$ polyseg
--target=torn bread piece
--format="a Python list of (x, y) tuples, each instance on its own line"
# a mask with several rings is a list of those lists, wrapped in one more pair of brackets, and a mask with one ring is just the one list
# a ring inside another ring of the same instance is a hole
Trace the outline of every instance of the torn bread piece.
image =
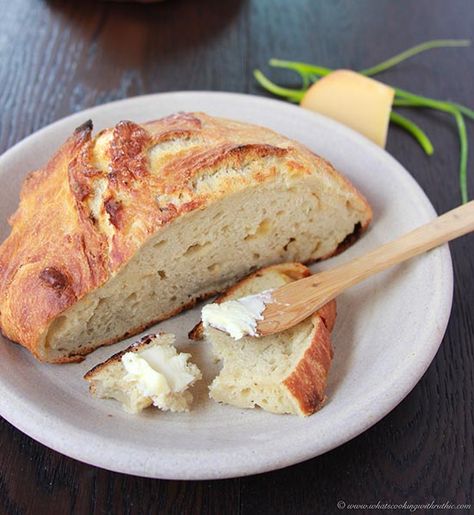
[[(288, 413), (303, 416), (311, 415), (324, 403), (327, 378), (332, 358), (331, 332), (336, 319), (336, 303), (332, 300), (311, 317), (292, 328), (280, 333), (259, 338), (246, 336), (237, 341), (225, 333), (212, 327), (204, 327), (202, 323), (195, 327), (189, 336), (194, 339), (206, 338), (211, 344), (216, 358), (222, 361), (222, 369), (209, 388), (211, 397), (216, 401), (244, 408), (253, 408), (257, 406), (274, 413)], [(298, 263), (288, 263), (264, 268), (249, 276), (235, 285), (215, 302), (220, 303), (275, 288), (310, 275), (309, 269)]]
[(173, 345), (176, 337), (172, 334), (162, 333), (146, 336), (123, 351), (116, 354), (104, 362), (98, 365), (85, 374), (84, 378), (90, 383), (89, 390), (95, 396), (101, 398), (112, 398), (121, 402), (124, 409), (131, 413), (137, 413), (152, 405), (162, 410), (169, 410), (175, 412), (188, 411), (193, 398), (189, 389), (197, 380), (201, 379), (201, 372), (195, 364), (188, 362), (191, 355), (186, 353), (179, 353)]

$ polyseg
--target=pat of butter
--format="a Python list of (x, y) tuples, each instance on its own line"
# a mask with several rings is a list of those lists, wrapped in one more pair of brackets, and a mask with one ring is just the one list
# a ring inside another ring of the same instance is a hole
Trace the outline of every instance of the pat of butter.
[(319, 80), (309, 88), (301, 102), (301, 106), (332, 118), (352, 128), (365, 136), (383, 148), (386, 142), (391, 110), (395, 91), (390, 87), (376, 80), (372, 79), (350, 70), (336, 70)]
[(152, 398), (154, 404), (159, 406), (163, 401), (164, 396), (169, 394), (182, 392), (195, 380), (195, 376), (190, 373), (187, 360), (191, 355), (184, 353), (177, 353), (173, 347), (165, 345), (157, 345), (139, 352), (127, 352), (121, 359), (123, 365), (127, 373), (125, 377), (126, 381), (134, 382), (141, 393), (145, 396)]
[(271, 289), (260, 293), (241, 298), (237, 300), (230, 300), (219, 304), (215, 303), (209, 304), (203, 307), (202, 312), (202, 321), (205, 327), (213, 327), (227, 333), (236, 340), (240, 339), (247, 335), (254, 336), (258, 336), (257, 329), (257, 321), (262, 320), (266, 305), (272, 302)]

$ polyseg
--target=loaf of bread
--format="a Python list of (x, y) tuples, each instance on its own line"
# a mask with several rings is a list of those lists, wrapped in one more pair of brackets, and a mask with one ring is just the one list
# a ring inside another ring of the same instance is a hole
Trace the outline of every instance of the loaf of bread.
[(123, 408), (130, 413), (138, 413), (152, 404), (162, 410), (178, 411), (188, 411), (193, 398), (189, 388), (198, 380), (202, 378), (201, 373), (195, 364), (188, 362), (191, 354), (183, 353), (178, 353), (173, 345), (175, 338), (173, 334), (161, 333), (157, 335), (148, 335), (126, 349), (114, 355), (106, 361), (91, 369), (84, 377), (89, 383), (90, 393), (99, 398), (109, 398), (117, 400), (122, 403)]
[(97, 347), (117, 341), (173, 315), (201, 299), (218, 292), (259, 267), (290, 260), (310, 262), (331, 256), (351, 244), (371, 221), (371, 209), (359, 192), (328, 163), (297, 143), (262, 127), (212, 117), (201, 113), (182, 113), (144, 124), (123, 121), (93, 137), (91, 122), (81, 125), (45, 166), (25, 179), (18, 210), (11, 218), (12, 232), (0, 248), (0, 328), (7, 337), (27, 347), (38, 359), (50, 362), (77, 361)]
[[(210, 397), (216, 401), (244, 408), (253, 408), (257, 406), (274, 413), (288, 413), (303, 416), (311, 415), (324, 403), (327, 378), (332, 358), (331, 333), (336, 319), (336, 303), (332, 300), (310, 318), (283, 332), (259, 338), (251, 337), (243, 337), (237, 341), (227, 334), (217, 329), (200, 324), (189, 334), (192, 339), (201, 339), (204, 335), (211, 345), (215, 356), (222, 364), (222, 369), (209, 387)], [(235, 285), (215, 301), (219, 303), (275, 288), (310, 275), (310, 271), (303, 265), (296, 263), (288, 263), (268, 267), (256, 272)]]

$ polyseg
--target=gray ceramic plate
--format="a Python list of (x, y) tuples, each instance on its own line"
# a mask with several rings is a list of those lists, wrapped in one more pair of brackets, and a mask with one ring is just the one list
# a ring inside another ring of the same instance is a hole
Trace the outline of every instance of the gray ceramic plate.
[[(19, 429), (45, 445), (76, 459), (112, 470), (149, 477), (188, 479), (222, 478), (262, 472), (286, 466), (317, 456), (351, 439), (377, 422), (404, 398), (424, 373), (438, 349), (447, 325), (452, 299), (452, 269), (449, 251), (446, 246), (366, 281), (340, 296), (334, 338), (335, 356), (328, 387), (328, 402), (319, 412), (308, 418), (273, 415), (260, 410), (245, 410), (219, 405), (208, 399), (204, 381), (195, 390), (196, 401), (191, 412), (184, 414), (164, 413), (152, 409), (138, 416), (128, 415), (113, 401), (97, 400), (89, 396), (83, 374), (95, 364), (128, 345), (129, 341), (96, 351), (81, 364), (47, 365), (36, 362), (24, 349), (5, 340), (0, 344), (0, 414)], [(19, 143), (0, 158), (0, 239), (8, 234), (7, 217), (15, 210), (21, 181), (28, 171), (43, 164), (74, 128), (90, 117), (98, 130), (122, 119), (145, 121), (179, 111), (194, 110), (264, 125), (300, 141), (329, 160), (352, 180), (368, 198), (374, 209), (373, 227), (359, 242), (345, 253), (313, 268), (322, 269), (344, 262), (433, 218), (436, 214), (424, 193), (405, 169), (388, 154), (358, 134), (330, 120), (283, 102), (238, 94), (207, 92), (183, 92), (138, 97), (93, 108), (56, 122)], [(158, 325), (159, 329), (176, 333), (179, 348), (188, 349), (187, 332), (200, 319), (197, 308)], [(210, 380), (216, 370), (205, 344), (193, 347), (194, 358), (203, 370), (206, 381)]]

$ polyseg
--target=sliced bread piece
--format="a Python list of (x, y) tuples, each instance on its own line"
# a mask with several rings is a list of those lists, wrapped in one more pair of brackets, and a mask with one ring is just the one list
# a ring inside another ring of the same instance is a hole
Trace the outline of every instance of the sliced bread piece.
[(114, 355), (106, 361), (98, 365), (88, 372), (84, 377), (89, 383), (90, 392), (98, 398), (112, 398), (118, 400), (126, 411), (133, 413), (137, 413), (149, 406), (153, 405), (162, 410), (179, 411), (188, 411), (193, 398), (192, 393), (188, 390), (201, 376), (201, 372), (195, 364), (187, 362), (191, 354), (183, 353), (178, 353), (174, 345), (175, 338), (173, 334), (161, 333), (157, 335), (148, 335), (121, 352)]
[(355, 240), (371, 221), (371, 209), (361, 194), (327, 162), (298, 143), (265, 128), (197, 113), (183, 113), (145, 124), (124, 121), (93, 136), (91, 123), (81, 125), (45, 167), (29, 175), (23, 186), (19, 208), (11, 219), (12, 233), (0, 247), (0, 328), (7, 337), (24, 345), (41, 360), (52, 362), (76, 361), (99, 346), (112, 343), (137, 332), (194, 304), (196, 300), (223, 290), (257, 268), (285, 261), (311, 262), (335, 254)]
[[(260, 338), (244, 337), (237, 341), (222, 331), (200, 324), (189, 334), (192, 339), (199, 339), (204, 336), (211, 343), (215, 357), (222, 361), (222, 369), (209, 387), (210, 397), (217, 401), (243, 408), (253, 408), (257, 406), (274, 413), (289, 413), (303, 416), (312, 415), (324, 402), (327, 377), (332, 359), (331, 333), (336, 319), (336, 303), (332, 300), (311, 317), (292, 328), (281, 333)], [(310, 275), (309, 269), (299, 263), (288, 263), (267, 267), (254, 273), (231, 288), (215, 302), (219, 303), (275, 288)]]

